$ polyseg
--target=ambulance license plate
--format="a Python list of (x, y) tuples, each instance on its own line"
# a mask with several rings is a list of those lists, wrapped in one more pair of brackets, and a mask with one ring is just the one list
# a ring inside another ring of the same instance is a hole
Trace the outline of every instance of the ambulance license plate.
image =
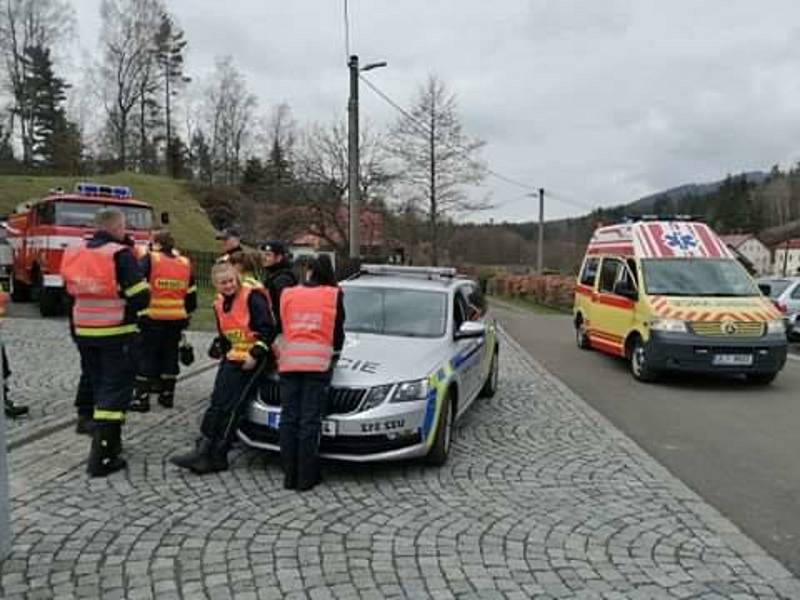
[[(330, 420), (322, 420), (321, 425), (321, 435), (328, 437), (332, 437), (337, 435), (337, 422)], [(280, 425), (280, 419), (281, 413), (274, 411), (267, 411), (267, 427), (274, 429), (278, 429)]]
[(753, 354), (721, 354), (713, 356), (713, 364), (717, 366), (751, 366), (753, 363)]

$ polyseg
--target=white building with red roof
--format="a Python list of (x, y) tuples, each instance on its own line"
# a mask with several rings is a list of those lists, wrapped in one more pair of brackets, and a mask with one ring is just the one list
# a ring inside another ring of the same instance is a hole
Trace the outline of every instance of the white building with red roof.
[(755, 235), (749, 234), (732, 234), (720, 236), (724, 243), (729, 247), (737, 251), (750, 261), (756, 269), (758, 275), (766, 275), (772, 273), (772, 254), (768, 246), (759, 240)]
[(774, 258), (773, 273), (776, 275), (800, 275), (800, 238), (793, 238), (779, 244), (774, 247)]

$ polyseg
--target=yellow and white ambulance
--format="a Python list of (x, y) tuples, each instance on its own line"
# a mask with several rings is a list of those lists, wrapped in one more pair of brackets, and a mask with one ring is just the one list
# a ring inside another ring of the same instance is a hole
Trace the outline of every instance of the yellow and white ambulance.
[(665, 371), (728, 373), (743, 374), (754, 383), (767, 384), (773, 381), (786, 362), (787, 346), (785, 327), (780, 314), (717, 235), (705, 223), (678, 218), (672, 219), (641, 218), (597, 229), (590, 240), (578, 279), (574, 307), (574, 321), (577, 345), (583, 349), (593, 349), (629, 359), (632, 375), (640, 381), (652, 381)]

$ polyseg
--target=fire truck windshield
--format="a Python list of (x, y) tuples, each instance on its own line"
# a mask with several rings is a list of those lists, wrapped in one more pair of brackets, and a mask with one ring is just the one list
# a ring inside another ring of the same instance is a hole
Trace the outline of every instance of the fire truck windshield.
[(55, 225), (78, 227), (94, 227), (94, 218), (96, 213), (103, 208), (117, 208), (126, 215), (126, 228), (136, 230), (148, 230), (152, 228), (153, 218), (151, 209), (146, 207), (128, 206), (110, 203), (80, 202), (58, 201), (53, 203), (55, 207)]

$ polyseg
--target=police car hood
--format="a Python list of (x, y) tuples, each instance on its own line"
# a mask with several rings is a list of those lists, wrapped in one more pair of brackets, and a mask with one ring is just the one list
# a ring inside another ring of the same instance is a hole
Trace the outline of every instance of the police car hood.
[(332, 385), (346, 387), (368, 387), (390, 383), (417, 380), (425, 377), (449, 359), (444, 350), (446, 346), (442, 338), (402, 337), (348, 332), (340, 359), (333, 376)]

